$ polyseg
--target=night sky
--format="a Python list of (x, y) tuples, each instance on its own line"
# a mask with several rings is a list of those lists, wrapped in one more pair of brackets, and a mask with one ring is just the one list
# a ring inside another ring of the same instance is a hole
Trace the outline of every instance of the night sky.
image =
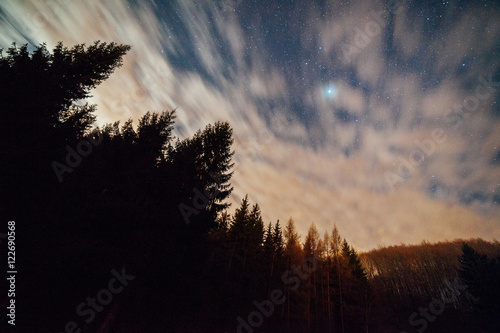
[(247, 192), (252, 203), (259, 203), (266, 223), (279, 219), (284, 224), (291, 215), (303, 236), (313, 221), (320, 231), (331, 231), (335, 222), (341, 234), (359, 250), (367, 250), (383, 245), (475, 237), (500, 240), (500, 2), (490, 1), (259, 1), (236, 0), (214, 1), (79, 1), (73, 0), (21, 1), (7, 0), (0, 2), (0, 47), (7, 49), (13, 42), (35, 46), (45, 41), (51, 50), (59, 40), (68, 46), (97, 40), (130, 44), (133, 48), (125, 57), (123, 66), (93, 92), (92, 102), (98, 104), (98, 124), (139, 117), (148, 111), (159, 111), (177, 108), (176, 135), (183, 139), (216, 120), (228, 121), (234, 129), (235, 167), (231, 213)]

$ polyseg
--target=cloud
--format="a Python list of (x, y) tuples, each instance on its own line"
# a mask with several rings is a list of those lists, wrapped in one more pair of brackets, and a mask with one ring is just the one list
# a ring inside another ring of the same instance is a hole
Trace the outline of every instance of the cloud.
[[(5, 2), (0, 4), (0, 47), (8, 47), (12, 41), (34, 44), (45, 41), (51, 48), (60, 40), (68, 46), (99, 40), (130, 44), (134, 46), (124, 59), (124, 65), (93, 92), (92, 102), (98, 103), (98, 124), (139, 117), (147, 111), (178, 108), (176, 136), (185, 137), (215, 120), (229, 121), (234, 130), (236, 151), (233, 202), (236, 206), (246, 193), (261, 206), (266, 220), (287, 220), (291, 214), (304, 235), (313, 220), (321, 229), (330, 231), (335, 221), (342, 233), (360, 249), (392, 244), (467, 237), (500, 238), (499, 205), (493, 203), (493, 196), (500, 191), (500, 168), (491, 168), (491, 159), (499, 151), (500, 119), (493, 113), (499, 94), (498, 89), (454, 129), (447, 121), (446, 111), (473, 95), (480, 82), (478, 77), (498, 73), (499, 65), (494, 51), (499, 42), (499, 10), (471, 5), (461, 11), (445, 4), (422, 5), (406, 1), (395, 7), (379, 2), (339, 2), (262, 5), (244, 2), (178, 1), (148, 5), (116, 0), (100, 1), (51, 0), (46, 2), (30, 1)], [(436, 128), (442, 128), (448, 137), (391, 193), (384, 176), (388, 172), (397, 172), (398, 164), (419, 147), (415, 142), (429, 139)], [(465, 204), (463, 198), (480, 191), (490, 200)], [(349, 46), (357, 50), (348, 58)], [(335, 93), (324, 93), (334, 87)]]

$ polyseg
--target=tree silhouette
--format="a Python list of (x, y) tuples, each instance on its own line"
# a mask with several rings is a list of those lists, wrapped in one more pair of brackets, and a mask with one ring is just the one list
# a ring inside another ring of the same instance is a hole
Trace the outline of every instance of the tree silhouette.
[[(120, 66), (129, 46), (97, 41), (89, 46), (77, 45), (69, 49), (59, 43), (50, 53), (43, 43), (30, 52), (27, 45), (9, 48), (5, 55), (0, 53), (0, 211), (4, 220), (17, 220), (16, 231), (20, 236), (17, 255), (23, 267), (16, 284), (19, 331), (62, 331), (69, 319), (83, 332), (105, 331), (112, 332), (206, 332), (234, 331), (239, 323), (236, 319), (272, 312), (255, 331), (272, 332), (343, 332), (394, 331), (399, 328), (398, 315), (406, 316), (433, 298), (443, 295), (445, 287), (458, 275), (466, 291), (454, 305), (463, 305), (467, 297), (478, 300), (473, 304), (476, 317), (467, 327), (462, 324), (473, 317), (466, 307), (449, 307), (435, 327), (436, 331), (450, 331), (448, 326), (468, 331), (482, 328), (486, 331), (498, 330), (494, 319), (499, 310), (499, 244), (475, 240), (468, 242), (485, 255), (478, 254), (470, 245), (464, 245), (458, 262), (459, 242), (391, 247), (360, 254), (341, 236), (336, 226), (322, 237), (313, 223), (303, 242), (291, 217), (282, 230), (279, 220), (265, 228), (259, 203), (251, 205), (247, 194), (232, 215), (228, 211), (231, 192), (233, 131), (227, 122), (216, 122), (181, 140), (173, 137), (176, 111), (147, 112), (134, 123), (132, 119), (94, 128), (96, 106), (83, 103), (92, 90)], [(121, 268), (138, 277), (109, 304), (103, 304), (90, 322), (75, 316), (75, 308), (91, 295), (102, 295), (103, 283), (109, 281), (109, 271)], [(282, 292), (284, 303), (269, 305), (275, 291)], [(373, 322), (372, 302), (377, 305)], [(0, 304), (7, 304), (3, 294)]]
[(75, 147), (76, 143), (89, 133), (95, 118), (95, 105), (75, 103), (91, 95), (90, 91), (109, 76), (115, 69), (121, 66), (123, 56), (131, 46), (97, 41), (88, 47), (82, 44), (69, 49), (59, 42), (51, 54), (43, 43), (30, 54), (27, 44), (19, 47), (14, 44), (8, 49), (5, 56), (0, 52), (0, 116), (0, 160), (10, 162), (3, 162), (0, 174), (2, 186), (0, 199), (10, 211), (21, 213), (33, 202), (38, 203), (37, 198), (47, 197), (47, 192), (53, 189), (55, 177), (50, 162), (66, 155), (65, 146)]
[(482, 323), (490, 329), (499, 329), (500, 325), (492, 320), (500, 312), (500, 265), (499, 258), (494, 258), (490, 259), (485, 255), (481, 255), (475, 251), (472, 247), (465, 243), (461, 247), (462, 253), (459, 260), (458, 274), (463, 284), (467, 287), (465, 297), (471, 302), (478, 313)]

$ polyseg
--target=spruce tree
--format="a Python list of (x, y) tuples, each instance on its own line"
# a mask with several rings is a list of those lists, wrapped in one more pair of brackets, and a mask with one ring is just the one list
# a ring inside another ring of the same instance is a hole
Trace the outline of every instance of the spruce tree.
[(279, 220), (277, 220), (273, 230), (273, 241), (277, 257), (280, 258), (283, 256), (284, 252), (284, 244), (283, 237), (281, 229), (279, 222)]
[(113, 71), (122, 65), (122, 58), (131, 46), (97, 41), (89, 46), (83, 44), (77, 45), (69, 49), (59, 42), (50, 54), (45, 44), (41, 44), (30, 54), (27, 43), (19, 48), (14, 44), (8, 49), (5, 56), (0, 49), (0, 158), (2, 170), (0, 170), (0, 199), (13, 214), (20, 216), (28, 211), (37, 211), (38, 207), (28, 208), (33, 204), (40, 205), (40, 200), (50, 200), (51, 192), (59, 190), (58, 181), (62, 181), (52, 166), (54, 161), (59, 161), (59, 173), (72, 168), (61, 164), (70, 149), (77, 149), (77, 143), (90, 135), (95, 119), (95, 105), (75, 103), (90, 96), (90, 91), (110, 76)]
[(500, 263), (499, 258), (494, 258), (490, 259), (485, 255), (478, 254), (472, 247), (465, 243), (461, 247), (462, 253), (459, 259), (458, 275), (463, 284), (466, 286), (464, 298), (471, 304), (478, 314), (479, 319), (482, 324), (489, 329), (500, 329), (500, 325), (496, 319), (500, 310)]

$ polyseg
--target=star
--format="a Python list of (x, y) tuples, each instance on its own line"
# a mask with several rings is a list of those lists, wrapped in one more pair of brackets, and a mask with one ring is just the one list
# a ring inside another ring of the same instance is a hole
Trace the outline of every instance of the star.
[(326, 97), (330, 98), (334, 98), (336, 97), (338, 93), (338, 89), (336, 85), (334, 84), (330, 84), (324, 88), (324, 93)]

